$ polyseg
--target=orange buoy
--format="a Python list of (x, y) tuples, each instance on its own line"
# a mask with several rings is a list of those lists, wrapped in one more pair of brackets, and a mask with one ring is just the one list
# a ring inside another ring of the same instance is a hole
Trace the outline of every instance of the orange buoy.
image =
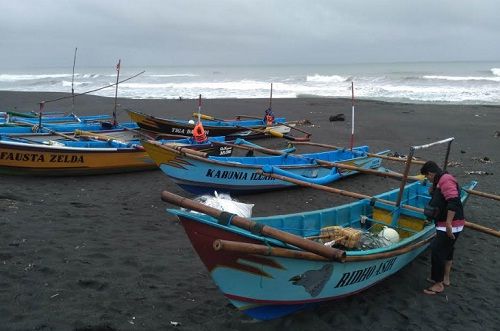
[(192, 133), (194, 138), (197, 143), (202, 143), (206, 141), (207, 141), (207, 136), (202, 124), (201, 121), (198, 121), (194, 128)]

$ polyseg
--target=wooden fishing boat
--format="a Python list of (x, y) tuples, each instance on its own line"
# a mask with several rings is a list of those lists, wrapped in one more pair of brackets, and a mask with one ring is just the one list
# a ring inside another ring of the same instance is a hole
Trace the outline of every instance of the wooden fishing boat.
[(41, 119), (39, 113), (31, 112), (16, 112), (8, 111), (6, 112), (0, 112), (0, 127), (5, 126), (22, 126), (39, 124), (40, 120), (43, 124), (48, 123), (76, 123), (87, 122), (108, 121), (112, 119), (111, 115), (93, 115), (77, 116), (76, 114), (72, 113), (68, 115), (60, 112), (52, 112), (42, 113)]
[(304, 154), (292, 154), (279, 152), (280, 156), (230, 157), (221, 157), (209, 156), (157, 143), (153, 141), (144, 141), (143, 145), (151, 157), (165, 174), (171, 178), (177, 185), (190, 192), (197, 194), (215, 191), (237, 193), (247, 193), (286, 188), (296, 186), (291, 183), (261, 175), (259, 171), (273, 172), (318, 184), (327, 184), (347, 176), (357, 173), (358, 171), (324, 165), (334, 163), (366, 169), (375, 169), (381, 166), (381, 158), (366, 155), (368, 151), (368, 146), (355, 147), (352, 151), (347, 149), (340, 149), (323, 152)]
[[(285, 118), (275, 118), (273, 126), (267, 127), (264, 120), (253, 119), (249, 120), (235, 120), (231, 121), (213, 120), (207, 120), (203, 121), (203, 128), (208, 136), (228, 136), (230, 140), (237, 137), (250, 138), (255, 138), (268, 134), (270, 129), (277, 133), (286, 134), (290, 131), (290, 126), (282, 125), (286, 122)], [(127, 110), (129, 116), (139, 127), (147, 130), (160, 133), (182, 135), (191, 136), (195, 125), (194, 121), (161, 118), (135, 111)]]
[[(70, 175), (85, 175), (115, 173), (158, 169), (155, 163), (140, 144), (140, 140), (133, 140), (126, 142), (118, 140), (112, 136), (86, 132), (87, 133), (70, 136), (58, 133), (51, 136), (43, 135), (9, 136), (0, 134), (0, 174), (59, 176)], [(170, 140), (158, 140), (158, 144), (170, 144), (199, 150), (209, 154), (222, 155), (231, 155), (232, 149), (225, 146), (213, 145), (215, 141), (224, 141), (225, 137), (212, 137), (205, 143), (197, 143), (189, 138)]]
[[(313, 211), (248, 219), (232, 213), (228, 207), (223, 211), (166, 191), (162, 192), (162, 200), (183, 208), (166, 210), (178, 218), (194, 248), (220, 290), (237, 308), (252, 317), (265, 320), (280, 317), (325, 301), (333, 300), (358, 293), (396, 273), (412, 261), (427, 248), (436, 231), (434, 223), (428, 221), (424, 213), (424, 208), (430, 200), (429, 191), (431, 184), (425, 180), (406, 185), (414, 152), (420, 149), (448, 143), (443, 169), (446, 170), (452, 137), (444, 140), (420, 146), (411, 146), (399, 188), (374, 196), (366, 195), (300, 181), (293, 178), (286, 178), (287, 181), (362, 200), (348, 204)], [(466, 221), (464, 227), (500, 237), (500, 232)], [(474, 181), (460, 188), (461, 199), (464, 204), (477, 183)], [(285, 179), (285, 176), (267, 173), (268, 176)]]
[(38, 122), (34, 121), (32, 122), (26, 122), (22, 125), (0, 126), (0, 134), (21, 134), (32, 133), (49, 132), (54, 131), (64, 133), (71, 133), (76, 130), (95, 131), (124, 130), (122, 129), (137, 129), (139, 128), (135, 122), (126, 122), (115, 125), (113, 123), (105, 121), (87, 121), (66, 123), (48, 122), (43, 122), (41, 127)]
[[(209, 272), (211, 277), (229, 301), (246, 314), (254, 318), (263, 320), (277, 318), (311, 306), (320, 302), (337, 299), (358, 293), (383, 280), (400, 270), (426, 249), (435, 233), (434, 225), (426, 221), (421, 209), (429, 201), (428, 184), (421, 182), (415, 182), (403, 188), (404, 205), (400, 207), (392, 205), (397, 199), (401, 189), (395, 189), (369, 199), (321, 210), (293, 214), (254, 218), (250, 220), (215, 209), (165, 191), (161, 194), (164, 201), (198, 212), (194, 213), (183, 209), (168, 209), (168, 212), (178, 217), (192, 245)], [(396, 242), (379, 241), (386, 225), (398, 233), (400, 240)], [(334, 249), (324, 245), (325, 241), (335, 241), (344, 245)], [(462, 190), (462, 202), (469, 195)], [(477, 184), (473, 182), (465, 187), (472, 188)], [(320, 238), (318, 243), (311, 239)]]

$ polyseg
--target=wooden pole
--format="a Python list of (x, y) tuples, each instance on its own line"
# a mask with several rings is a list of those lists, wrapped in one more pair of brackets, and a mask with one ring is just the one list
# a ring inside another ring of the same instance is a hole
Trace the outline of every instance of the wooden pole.
[[(319, 255), (309, 252), (297, 251), (289, 249), (277, 247), (273, 247), (262, 245), (218, 239), (214, 241), (213, 246), (214, 250), (219, 251), (223, 251), (270, 256), (318, 261), (327, 261), (327, 259)], [(434, 236), (434, 235), (428, 238), (404, 247), (386, 252), (367, 255), (362, 255), (346, 256), (345, 262), (351, 262), (370, 261), (383, 258), (388, 258), (400, 255), (409, 252), (422, 246), (430, 242)]]
[[(371, 196), (353, 192), (337, 189), (332, 187), (315, 184), (299, 180), (285, 176), (275, 174), (271, 173), (266, 173), (261, 170), (256, 173), (270, 177), (281, 180), (290, 182), (302, 186), (322, 190), (326, 192), (335, 193), (341, 195), (350, 197), (358, 199), (368, 199), (376, 201), (393, 206), (397, 206), (396, 202), (378, 198)], [(500, 237), (500, 231), (492, 229), (467, 221), (465, 225), (466, 227), (488, 234), (498, 237)], [(415, 211), (423, 214), (423, 209), (409, 205), (402, 204), (400, 207), (406, 209)]]
[(41, 101), (39, 104), (39, 111), (38, 120), (39, 120), (37, 132), (42, 132), (40, 131), (42, 128), (42, 115), (45, 104), (45, 101)]
[(201, 94), (199, 94), (198, 110), (198, 123), (201, 122)]
[[(292, 144), (301, 145), (306, 145), (335, 149), (344, 149), (344, 147), (342, 147), (326, 144), (310, 142), (296, 142)], [(400, 158), (387, 156), (383, 155), (379, 155), (371, 153), (367, 153), (367, 155), (381, 158), (387, 160), (399, 162), (406, 162), (406, 158)], [(414, 160), (410, 160), (414, 164), (419, 164), (423, 165), (426, 161)]]
[(411, 165), (411, 161), (413, 157), (414, 152), (415, 148), (411, 147), (410, 152), (407, 158), (403, 175), (401, 179), (400, 188), (397, 199), (396, 203), (396, 207), (399, 208), (403, 196), (404, 188), (405, 187), (407, 181)]
[[(298, 131), (305, 134), (309, 137), (312, 135), (311, 133), (301, 129), (295, 127), (286, 123), (276, 123), (276, 125), (282, 125)], [(255, 116), (241, 115), (237, 115), (235, 116), (238, 120), (240, 118), (259, 119), (261, 119)]]
[(74, 75), (76, 62), (77, 48), (75, 48), (74, 54), (74, 58), (72, 72), (71, 92), (72, 94), (72, 114), (74, 111), (75, 98), (74, 89)]
[(472, 194), (483, 197), (495, 200), (500, 201), (500, 196), (494, 194), (482, 192), (480, 191), (466, 189), (462, 189), (471, 194)]
[(465, 222), (465, 227), (467, 227), (477, 231), (492, 235), (500, 238), (500, 231), (495, 230), (490, 228), (485, 227), (478, 224), (472, 223), (468, 221)]
[(78, 141), (80, 140), (74, 137), (75, 136), (70, 136), (63, 133), (58, 132), (45, 127), (44, 126), (43, 130), (47, 131), (52, 134), (55, 135), (60, 136), (66, 139), (68, 139), (74, 141)]
[(218, 239), (213, 242), (213, 247), (215, 251), (221, 251), (234, 252), (248, 254), (254, 254), (258, 255), (282, 257), (296, 259), (300, 259), (320, 261), (329, 261), (324, 257), (314, 253), (294, 250), (278, 247), (274, 247), (256, 244), (255, 244)]
[[(465, 189), (463, 188), (464, 191), (470, 194), (476, 195), (481, 197), (495, 200), (500, 201), (500, 196), (491, 193), (481, 192), (481, 191)], [(332, 145), (316, 143), (308, 141), (296, 141), (291, 144), (298, 145), (305, 145), (316, 146), (325, 148), (342, 149), (344, 148)], [(408, 160), (405, 159), (389, 156), (370, 153), (366, 153), (366, 155), (380, 158), (386, 160), (400, 162), (405, 162)], [(403, 178), (403, 174), (398, 173), (392, 170), (386, 177), (396, 178), (400, 179)], [(426, 161), (414, 160), (412, 157), (411, 164), (425, 164)], [(416, 176), (408, 176), (408, 179), (415, 180), (421, 180)]]
[[(397, 204), (393, 201), (392, 201), (374, 197), (369, 195), (348, 191), (322, 185), (307, 182), (293, 178), (285, 176), (272, 173), (267, 173), (261, 170), (258, 170), (257, 173), (262, 175), (289, 182), (297, 185), (311, 188), (321, 190), (326, 192), (338, 194), (344, 196), (351, 197), (357, 199), (367, 199), (377, 201), (381, 203), (390, 205), (394, 206)], [(419, 212), (423, 212), (423, 209), (408, 205), (402, 205), (402, 207), (411, 210)]]
[(272, 101), (273, 87), (273, 83), (271, 83), (270, 90), (269, 106), (269, 109), (273, 110), (272, 109)]
[(354, 96), (354, 84), (352, 80), (351, 84), (352, 96), (352, 117), (351, 130), (351, 134), (350, 147), (351, 151), (352, 151), (354, 143), (354, 131), (355, 115)]
[[(257, 223), (249, 219), (237, 215), (233, 215), (230, 220), (231, 225), (265, 236), (276, 239), (288, 244), (316, 254), (324, 257), (328, 259), (341, 262), (345, 261), (346, 252), (341, 250), (325, 246), (321, 244), (303, 238), (260, 223)], [(218, 209), (207, 206), (201, 203), (175, 194), (164, 190), (161, 195), (162, 200), (187, 209), (197, 211), (208, 215), (218, 219), (220, 223), (225, 221), (221, 218), (222, 211)]]
[(116, 66), (117, 74), (116, 82), (115, 87), (114, 109), (113, 112), (113, 125), (117, 126), (117, 114), (116, 116), (117, 108), (117, 97), (118, 91), (119, 79), (121, 63), (121, 59), (120, 58)]
[(192, 148), (165, 143), (167, 144), (163, 144), (159, 142), (151, 140), (147, 141), (152, 145), (156, 145), (157, 147), (165, 149), (175, 153), (176, 150), (177, 152), (185, 154), (189, 154), (193, 156), (202, 158), (206, 159), (208, 157), (208, 153), (203, 152), (191, 149)]

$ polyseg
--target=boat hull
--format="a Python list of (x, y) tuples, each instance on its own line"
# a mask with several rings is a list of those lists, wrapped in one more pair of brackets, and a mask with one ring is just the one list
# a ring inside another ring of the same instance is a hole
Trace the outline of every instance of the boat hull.
[(62, 133), (71, 133), (76, 131), (74, 130), (80, 130), (96, 132), (99, 131), (108, 131), (113, 129), (117, 129), (119, 130), (124, 128), (131, 129), (137, 129), (139, 128), (136, 123), (132, 122), (124, 123), (120, 123), (117, 127), (108, 122), (83, 122), (81, 123), (43, 123), (41, 130), (36, 122), (32, 125), (18, 126), (4, 126), (0, 127), (0, 134), (22, 134), (54, 131)]
[[(386, 225), (396, 228), (401, 237), (400, 242), (364, 250), (347, 250), (346, 262), (338, 262), (325, 259), (273, 255), (272, 249), (278, 247), (294, 250), (302, 251), (286, 245), (281, 241), (218, 220), (204, 214), (190, 212), (185, 210), (167, 210), (177, 216), (183, 226), (192, 245), (222, 293), (239, 309), (249, 316), (259, 319), (271, 319), (280, 317), (325, 301), (335, 300), (358, 293), (378, 283), (405, 267), (427, 248), (435, 233), (435, 226), (427, 221), (422, 213), (409, 209), (398, 209), (391, 205), (379, 201), (375, 202), (365, 199), (350, 204), (314, 211), (295, 214), (253, 218), (255, 222), (302, 237), (317, 236), (323, 228), (333, 225), (361, 229), (369, 232)], [(418, 182), (406, 186), (403, 197), (406, 205), (421, 208), (429, 201), (428, 186)], [(216, 242), (221, 240), (245, 244), (256, 244), (268, 248), (267, 253), (258, 254), (253, 251), (241, 251), (216, 249)], [(378, 198), (393, 201), (397, 198), (399, 190), (397, 189), (377, 196)], [(400, 215), (395, 220), (392, 216), (396, 213)], [(463, 193), (462, 200), (465, 201), (467, 194)], [(466, 188), (474, 188), (474, 182)]]
[[(29, 139), (36, 143), (29, 143), (13, 140), (21, 138), (0, 136), (0, 173), (12, 175), (64, 176), (73, 175), (90, 175), (141, 171), (157, 169), (157, 165), (140, 145), (140, 141), (128, 143), (117, 143), (102, 141), (85, 141), (71, 142), (65, 141), (64, 144), (56, 140), (48, 140), (43, 134), (37, 144), (34, 136)], [(167, 142), (181, 144), (186, 147), (207, 153), (211, 155), (231, 155), (232, 149), (224, 146), (214, 145), (210, 142), (203, 144), (189, 144), (187, 139), (173, 140)], [(213, 137), (214, 140), (223, 140), (223, 137)]]
[[(203, 121), (203, 127), (207, 136), (230, 136), (230, 140), (236, 137), (253, 138), (264, 136), (264, 133), (256, 133), (248, 129), (267, 129), (262, 120), (243, 120), (241, 121), (233, 121), (229, 122), (217, 121)], [(158, 133), (192, 136), (195, 124), (191, 124), (187, 121), (165, 119), (156, 117), (138, 112), (130, 111), (129, 109), (128, 113), (130, 117), (140, 128)], [(286, 127), (280, 127), (280, 133), (286, 133), (291, 130)], [(276, 118), (277, 124), (286, 122), (284, 118)]]
[[(174, 182), (186, 191), (197, 194), (211, 193), (215, 191), (239, 194), (251, 193), (295, 187), (295, 184), (263, 175), (259, 173), (266, 164), (287, 172), (287, 176), (296, 176), (296, 178), (311, 182), (315, 182), (323, 185), (357, 173), (356, 171), (322, 167), (315, 163), (300, 162), (287, 164), (286, 157), (278, 157), (274, 156), (257, 158), (248, 157), (242, 158), (210, 158), (206, 159), (188, 156), (189, 154), (182, 154), (175, 150), (167, 150), (159, 146), (145, 142), (144, 146), (163, 172)], [(368, 151), (368, 147), (359, 147), (357, 156), (348, 151), (335, 151), (336, 155), (332, 153), (328, 154), (316, 154), (320, 157), (336, 162), (367, 169), (375, 169), (381, 166), (381, 158), (369, 157), (364, 153)], [(238, 160), (248, 164), (233, 161)]]
[(87, 175), (139, 171), (156, 169), (157, 167), (144, 150), (131, 148), (75, 148), (44, 146), (21, 143), (4, 142), (0, 141), (0, 173), (4, 174), (27, 175), (61, 176), (70, 175)]

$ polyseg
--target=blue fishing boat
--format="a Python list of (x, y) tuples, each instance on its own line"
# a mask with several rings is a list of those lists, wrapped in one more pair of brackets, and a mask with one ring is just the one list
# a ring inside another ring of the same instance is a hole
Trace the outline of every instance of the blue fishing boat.
[(77, 122), (79, 121), (65, 122), (42, 122), (41, 127), (38, 121), (33, 120), (13, 125), (0, 126), (0, 134), (17, 134), (36, 133), (51, 132), (53, 131), (65, 133), (70, 133), (76, 130), (98, 131), (132, 129), (138, 129), (137, 123), (132, 122), (125, 122), (114, 125), (112, 122), (104, 121), (85, 121)]
[[(449, 143), (443, 169), (446, 169), (452, 138), (434, 143), (412, 147), (406, 161), (406, 167), (399, 188), (374, 196), (365, 195), (329, 187), (301, 182), (303, 185), (360, 199), (356, 202), (324, 209), (285, 215), (258, 217), (250, 219), (234, 214), (230, 209), (220, 210), (166, 191), (162, 192), (162, 200), (184, 208), (166, 210), (179, 219), (192, 245), (219, 288), (232, 304), (249, 316), (263, 320), (277, 318), (314, 305), (318, 303), (342, 298), (363, 291), (402, 269), (427, 248), (436, 231), (434, 223), (429, 221), (424, 213), (424, 208), (430, 201), (429, 189), (431, 184), (424, 180), (406, 184), (414, 151), (440, 144)], [(463, 204), (477, 183), (473, 181), (459, 189)], [(465, 227), (479, 229), (477, 224), (466, 222)], [(489, 234), (493, 230), (484, 228), (479, 230)], [(299, 183), (297, 179), (287, 178), (292, 182)], [(280, 177), (268, 172), (269, 176)]]
[(375, 169), (381, 167), (381, 158), (367, 155), (369, 148), (365, 145), (351, 149), (339, 149), (322, 152), (302, 154), (294, 154), (279, 152), (280, 156), (228, 157), (222, 157), (194, 154), (188, 150), (184, 150), (167, 145), (163, 145), (150, 141), (144, 141), (143, 145), (148, 153), (166, 175), (179, 186), (188, 191), (197, 194), (214, 192), (249, 193), (287, 188), (296, 186), (292, 183), (261, 175), (259, 171), (273, 172), (317, 184), (327, 184), (345, 177), (359, 173), (355, 170), (351, 170), (327, 165), (337, 163), (347, 166), (365, 169)]
[(101, 121), (108, 121), (112, 119), (112, 115), (99, 114), (101, 115), (90, 115), (78, 116), (74, 113), (66, 114), (62, 112), (45, 112), (41, 113), (33, 112), (0, 111), (0, 126), (7, 126), (31, 124), (36, 124), (40, 122), (45, 123), (65, 123), (78, 122)]
[[(264, 320), (277, 318), (314, 305), (320, 302), (338, 299), (363, 291), (402, 269), (428, 247), (431, 239), (435, 233), (435, 226), (426, 220), (421, 210), (430, 199), (428, 192), (429, 184), (422, 182), (415, 182), (405, 186), (402, 192), (403, 204), (399, 207), (395, 205), (401, 190), (397, 189), (352, 203), (325, 209), (300, 213), (247, 219), (209, 207), (166, 191), (162, 193), (162, 200), (187, 209), (168, 209), (169, 213), (177, 216), (194, 248), (216, 284), (228, 300), (241, 311), (254, 318)], [(476, 186), (476, 181), (463, 187), (470, 189)], [(462, 189), (462, 202), (469, 195)], [(327, 247), (333, 243), (339, 248)]]

